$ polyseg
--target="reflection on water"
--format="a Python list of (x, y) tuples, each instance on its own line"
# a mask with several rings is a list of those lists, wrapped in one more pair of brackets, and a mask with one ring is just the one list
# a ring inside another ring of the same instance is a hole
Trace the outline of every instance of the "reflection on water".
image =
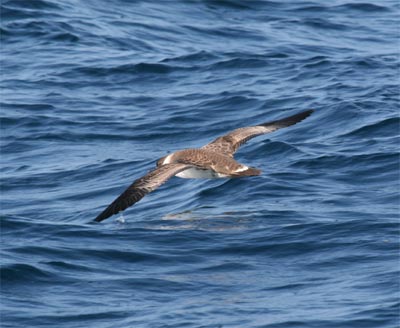
[(204, 208), (198, 208), (177, 213), (171, 213), (162, 217), (162, 221), (166, 221), (170, 224), (163, 224), (157, 228), (166, 230), (175, 229), (183, 229), (181, 230), (190, 229), (212, 231), (222, 231), (243, 230), (250, 229), (248, 224), (252, 217), (252, 213), (240, 212), (228, 212), (218, 213), (215, 208), (210, 207)]

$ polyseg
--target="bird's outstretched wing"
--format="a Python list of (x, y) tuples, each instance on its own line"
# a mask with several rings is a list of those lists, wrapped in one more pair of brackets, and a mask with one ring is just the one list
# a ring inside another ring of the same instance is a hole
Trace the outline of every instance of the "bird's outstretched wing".
[(254, 126), (239, 128), (223, 136), (219, 137), (210, 143), (200, 148), (208, 150), (224, 154), (233, 158), (233, 154), (237, 151), (240, 146), (249, 140), (257, 136), (275, 131), (276, 130), (293, 125), (303, 120), (313, 113), (313, 110), (307, 110), (309, 111), (302, 112), (295, 115), (278, 120), (264, 123), (256, 126)]
[(160, 166), (151, 171), (141, 178), (137, 180), (131, 185), (117, 198), (100, 214), (96, 218), (94, 221), (100, 222), (119, 212), (124, 210), (137, 202), (147, 194), (154, 190), (178, 173), (192, 166), (187, 164), (173, 163), (175, 164), (168, 164)]

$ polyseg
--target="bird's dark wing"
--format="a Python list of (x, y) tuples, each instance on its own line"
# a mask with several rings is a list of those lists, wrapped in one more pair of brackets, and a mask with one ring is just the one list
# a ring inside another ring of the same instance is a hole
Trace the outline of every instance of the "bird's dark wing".
[(276, 130), (293, 125), (303, 120), (313, 113), (313, 110), (309, 110), (304, 112), (288, 117), (279, 120), (268, 122), (255, 126), (239, 128), (223, 136), (219, 137), (210, 143), (202, 147), (202, 149), (208, 150), (220, 153), (233, 157), (233, 154), (237, 151), (240, 146), (249, 140), (257, 136), (275, 131)]
[(96, 217), (95, 221), (100, 222), (119, 212), (124, 210), (137, 202), (147, 194), (154, 190), (178, 173), (192, 166), (187, 164), (173, 163), (175, 164), (168, 164), (160, 166), (151, 171), (141, 178), (137, 180), (131, 185), (117, 198), (100, 214)]

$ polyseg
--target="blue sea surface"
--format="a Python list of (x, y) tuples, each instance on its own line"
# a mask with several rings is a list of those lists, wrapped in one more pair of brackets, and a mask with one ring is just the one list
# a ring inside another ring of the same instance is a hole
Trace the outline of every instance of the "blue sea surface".
[[(277, 1), (203, 0), (146, 1), (110, 0), (1, 0), (1, 300), (1, 327), (196, 328), (400, 327), (400, 228), (400, 146), (399, 87), (400, 79), (400, 3), (396, 0), (371, 1), (341, 0)], [(97, 225), (91, 222), (124, 189), (155, 166), (156, 159), (176, 150), (201, 146), (234, 129), (288, 116), (312, 108), (315, 113), (297, 125), (251, 140), (234, 157), (240, 162), (262, 170), (262, 175), (250, 178), (202, 180), (172, 179), (129, 209)]]

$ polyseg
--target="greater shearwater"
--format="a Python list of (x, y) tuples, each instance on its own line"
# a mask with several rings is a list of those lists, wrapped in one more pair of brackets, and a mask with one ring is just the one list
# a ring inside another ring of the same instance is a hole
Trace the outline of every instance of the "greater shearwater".
[(268, 122), (254, 126), (239, 128), (223, 136), (219, 137), (210, 143), (200, 148), (184, 149), (168, 155), (158, 160), (155, 168), (142, 177), (135, 181), (101, 213), (94, 220), (100, 222), (122, 211), (136, 203), (146, 195), (160, 186), (173, 176), (177, 176), (181, 178), (233, 178), (260, 175), (261, 171), (255, 168), (247, 166), (236, 161), (233, 156), (240, 146), (249, 140), (254, 137), (272, 132), (279, 129), (293, 125), (303, 120), (311, 114), (314, 110), (308, 110), (289, 117), (274, 121)]

